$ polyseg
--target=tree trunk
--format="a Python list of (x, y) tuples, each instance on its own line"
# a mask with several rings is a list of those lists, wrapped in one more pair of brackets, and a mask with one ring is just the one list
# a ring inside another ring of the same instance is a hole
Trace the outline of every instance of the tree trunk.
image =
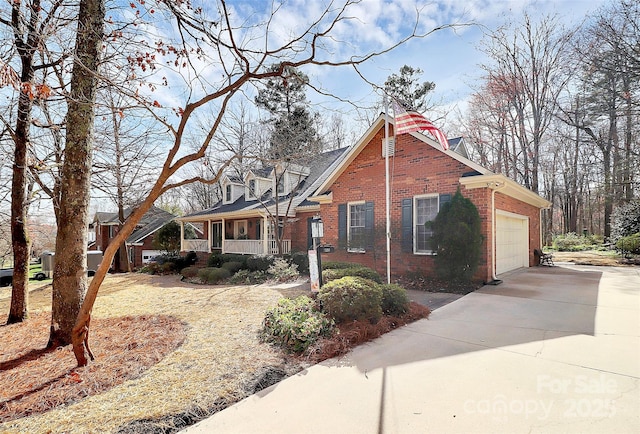
[(72, 332), (87, 290), (87, 264), (86, 260), (87, 244), (88, 214), (93, 137), (94, 109), (97, 80), (96, 74), (102, 45), (105, 10), (104, 0), (81, 0), (78, 17), (78, 25), (74, 63), (71, 82), (71, 92), (66, 121), (67, 128), (65, 156), (62, 172), (60, 214), (60, 223), (56, 240), (56, 258), (54, 271), (53, 290), (52, 317), (49, 345), (66, 345), (72, 343)]
[(35, 50), (38, 44), (38, 29), (40, 2), (35, 0), (32, 5), (25, 36), (24, 18), (20, 10), (20, 2), (13, 2), (12, 6), (11, 23), (14, 33), (14, 41), (21, 60), (21, 82), (16, 123), (13, 139), (15, 146), (12, 179), (11, 227), (13, 256), (14, 262), (12, 292), (8, 324), (20, 322), (28, 318), (28, 282), (30, 251), (30, 243), (27, 225), (27, 172), (28, 168), (27, 153), (30, 141), (30, 133), (31, 115), (33, 104), (32, 99), (27, 92), (33, 83), (34, 73), (33, 59)]

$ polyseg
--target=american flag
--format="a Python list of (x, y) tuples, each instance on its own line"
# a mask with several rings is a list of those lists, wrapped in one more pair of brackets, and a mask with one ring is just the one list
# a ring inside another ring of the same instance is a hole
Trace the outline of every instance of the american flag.
[(427, 131), (437, 138), (437, 139), (445, 151), (449, 149), (448, 140), (444, 134), (422, 115), (414, 111), (407, 111), (398, 103), (394, 99), (393, 103), (395, 123), (395, 131), (396, 135), (400, 135), (420, 131)]

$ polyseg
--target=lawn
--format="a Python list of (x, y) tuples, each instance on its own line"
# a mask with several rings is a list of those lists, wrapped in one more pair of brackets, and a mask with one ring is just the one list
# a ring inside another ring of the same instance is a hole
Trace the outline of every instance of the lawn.
[[(108, 275), (94, 308), (91, 346), (98, 359), (85, 368), (75, 369), (75, 361), (69, 347), (49, 353), (42, 351), (47, 342), (51, 294), (50, 285), (32, 282), (31, 303), (33, 319), (24, 324), (0, 327), (0, 423), (0, 432), (78, 432), (143, 432), (177, 424), (180, 420), (211, 411), (250, 394), (275, 372), (281, 377), (298, 371), (304, 367), (304, 362), (285, 358), (283, 354), (256, 338), (265, 311), (283, 296), (295, 295), (299, 291), (257, 286), (206, 286), (185, 284), (176, 276), (151, 276), (142, 274)], [(43, 413), (8, 421), (23, 399), (35, 401), (26, 407), (38, 412), (38, 408), (55, 407)], [(75, 401), (63, 406), (56, 406), (63, 387), (76, 387)], [(10, 288), (2, 288), (0, 295), (0, 312), (8, 312)], [(100, 378), (111, 378), (111, 385), (104, 387), (97, 383)], [(162, 328), (171, 328), (170, 339), (164, 339)], [(7, 320), (4, 314), (0, 319), (1, 325)]]
[(59, 432), (72, 433), (102, 432), (123, 433), (174, 432), (323, 359), (344, 353), (354, 346), (409, 322), (428, 316), (429, 309), (411, 302), (409, 314), (400, 318), (384, 317), (376, 324), (355, 321), (340, 326), (339, 333), (313, 347), (313, 352), (303, 357), (293, 357), (259, 340), (258, 333), (266, 311), (277, 303), (280, 298), (308, 294), (307, 290), (284, 285), (225, 286), (193, 284), (181, 281), (178, 275), (160, 276), (133, 273), (106, 276), (94, 308), (90, 343), (97, 360), (79, 369), (69, 347), (51, 351), (45, 350), (50, 320), (51, 284), (31, 281), (30, 306), (32, 317), (23, 324), (5, 325), (10, 299), (10, 288), (0, 288), (0, 374), (0, 432), (39, 433)]

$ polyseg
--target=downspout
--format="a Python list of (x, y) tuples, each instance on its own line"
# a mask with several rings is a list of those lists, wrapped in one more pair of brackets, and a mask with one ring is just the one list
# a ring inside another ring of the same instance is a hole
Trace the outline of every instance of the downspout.
[(505, 187), (506, 183), (502, 182), (495, 181), (487, 183), (487, 187), (492, 190), (491, 197), (491, 210), (492, 214), (491, 241), (492, 267), (492, 280), (493, 284), (498, 284), (502, 282), (497, 279), (496, 272), (496, 220), (495, 197), (495, 192)]
[(180, 221), (180, 250), (181, 252), (185, 251), (184, 246), (184, 222), (182, 221)]

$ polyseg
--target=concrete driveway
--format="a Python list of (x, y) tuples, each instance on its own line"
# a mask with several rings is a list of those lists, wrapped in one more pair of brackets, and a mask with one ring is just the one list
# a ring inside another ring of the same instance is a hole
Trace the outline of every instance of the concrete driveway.
[(469, 433), (521, 432), (560, 433), (638, 433), (640, 429), (640, 268), (564, 266), (529, 268), (503, 277), (504, 283), (498, 286), (486, 286), (435, 311), (429, 320), (422, 320), (388, 334), (341, 357), (317, 365), (256, 394), (186, 430), (190, 433)]

